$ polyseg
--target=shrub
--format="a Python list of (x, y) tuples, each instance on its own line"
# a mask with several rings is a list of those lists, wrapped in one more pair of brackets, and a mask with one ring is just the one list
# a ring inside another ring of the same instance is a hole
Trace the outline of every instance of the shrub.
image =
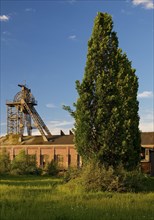
[(147, 182), (147, 176), (137, 170), (132, 171), (128, 172), (127, 172), (125, 177), (123, 181), (125, 183), (123, 183), (127, 191), (136, 192), (137, 192), (145, 190), (146, 180)]
[(59, 171), (58, 172), (58, 167), (57, 163), (53, 160), (50, 162), (46, 163), (45, 168), (43, 170), (43, 174), (46, 175), (56, 176), (57, 175)]
[(114, 171), (112, 167), (106, 168), (103, 166), (97, 163), (93, 163), (93, 162), (91, 163), (86, 165), (83, 170), (82, 175), (82, 181), (85, 191), (117, 191), (117, 190), (120, 186), (118, 177), (114, 175)]
[(30, 174), (38, 174), (37, 169), (38, 171), (36, 160), (36, 155), (27, 155), (24, 150), (21, 150), (17, 156), (13, 159), (11, 166), (11, 174), (17, 175)]
[(9, 154), (6, 150), (6, 148), (3, 148), (1, 153), (0, 154), (0, 173), (1, 175), (6, 174), (7, 174), (11, 171), (10, 170), (11, 163)]
[(81, 169), (80, 169), (73, 167), (69, 167), (67, 171), (65, 172), (63, 177), (64, 181), (64, 182), (68, 182), (73, 179), (77, 179), (80, 175), (81, 173)]
[(91, 162), (83, 167), (82, 171), (79, 176), (81, 183), (83, 187), (86, 192), (93, 191), (91, 192), (105, 191), (112, 192), (110, 191), (123, 192), (137, 192), (143, 190), (144, 190), (144, 184), (146, 179), (144, 175), (138, 170), (131, 171), (127, 171), (122, 167), (124, 166), (120, 166), (115, 169), (114, 170), (111, 166), (107, 168), (102, 165), (95, 162)]

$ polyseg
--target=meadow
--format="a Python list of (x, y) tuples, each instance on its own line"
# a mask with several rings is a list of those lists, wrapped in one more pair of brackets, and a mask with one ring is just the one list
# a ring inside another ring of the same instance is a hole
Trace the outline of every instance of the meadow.
[(66, 184), (64, 184), (62, 178), (57, 178), (41, 176), (17, 176), (19, 177), (11, 176), (1, 177), (0, 188), (0, 198), (1, 220), (50, 220), (54, 219), (57, 220), (125, 220), (138, 220), (146, 219), (150, 220), (154, 219), (154, 178), (151, 178), (146, 191), (138, 193), (114, 193), (107, 192), (89, 193), (85, 193), (73, 188)]

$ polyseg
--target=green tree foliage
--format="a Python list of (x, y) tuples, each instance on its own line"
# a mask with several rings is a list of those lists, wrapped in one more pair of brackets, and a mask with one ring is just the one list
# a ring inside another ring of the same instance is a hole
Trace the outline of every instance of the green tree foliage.
[(80, 177), (81, 178), (81, 182), (83, 187), (86, 192), (92, 191), (95, 192), (99, 191), (103, 191), (130, 192), (138, 192), (144, 190), (146, 181), (147, 181), (147, 177), (142, 173), (137, 170), (127, 171), (120, 165), (115, 168), (111, 166), (107, 167), (109, 168), (104, 167), (104, 165), (93, 162), (93, 161), (85, 166), (84, 167)]
[(37, 174), (37, 170), (36, 155), (28, 155), (26, 154), (24, 149), (22, 150), (21, 150), (17, 156), (13, 159), (11, 169), (11, 173), (14, 174), (21, 174), (19, 175), (26, 174)]
[(58, 170), (58, 165), (54, 160), (50, 160), (52, 161), (46, 163), (44, 170), (43, 168), (44, 173), (42, 174), (47, 175), (56, 176), (57, 175), (59, 171)]
[(115, 32), (113, 30), (113, 24), (112, 17), (106, 13), (98, 13), (95, 19), (93, 31), (90, 39), (88, 43), (88, 48), (87, 59), (84, 76), (82, 82), (76, 81), (76, 87), (79, 97), (74, 105), (76, 111), (72, 111), (69, 107), (63, 107), (72, 114), (75, 119), (75, 144), (79, 153), (85, 161), (93, 159), (105, 165), (106, 167), (111, 166), (115, 167), (120, 164), (123, 163), (126, 169), (133, 169), (138, 165), (140, 158), (139, 154), (140, 150), (140, 133), (138, 127), (139, 123), (137, 95), (138, 85), (138, 80), (134, 69), (132, 69), (131, 64), (127, 57), (118, 46), (118, 39)]
[(6, 148), (3, 148), (0, 154), (0, 174), (7, 174), (11, 171), (10, 170), (11, 163), (9, 154), (6, 150)]

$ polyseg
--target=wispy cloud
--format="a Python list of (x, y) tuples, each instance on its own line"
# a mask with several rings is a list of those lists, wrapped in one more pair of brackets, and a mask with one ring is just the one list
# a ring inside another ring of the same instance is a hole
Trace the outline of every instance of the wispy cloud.
[(45, 105), (47, 106), (45, 107), (50, 108), (57, 108), (54, 104), (50, 103), (49, 103)]
[(152, 98), (153, 96), (153, 92), (151, 91), (145, 91), (143, 92), (138, 94), (138, 98)]
[(6, 131), (5, 133), (6, 130), (6, 127), (7, 123), (5, 122), (1, 122), (0, 125), (0, 137), (1, 137), (6, 135)]
[[(55, 135), (60, 134), (60, 130), (61, 130), (66, 134), (68, 134), (70, 129), (71, 130), (72, 130), (74, 123), (74, 121), (72, 120), (58, 120), (56, 121), (57, 120), (53, 121), (46, 122), (46, 124), (48, 128), (51, 132), (54, 136)], [(35, 132), (37, 132), (36, 130)], [(39, 132), (38, 133), (39, 135)]]
[(76, 40), (77, 38), (77, 36), (75, 35), (71, 35), (67, 38), (70, 40)]
[(10, 18), (10, 16), (6, 15), (0, 15), (0, 20), (1, 22), (5, 22), (9, 20)]
[(7, 123), (6, 122), (2, 122), (0, 125), (1, 126), (6, 126)]
[(127, 15), (131, 15), (133, 13), (124, 9), (121, 9), (121, 13)]
[[(61, 130), (66, 134), (68, 134), (70, 129), (71, 130), (72, 130), (74, 122), (73, 120), (56, 120), (58, 121), (54, 120), (56, 121), (46, 121), (45, 123), (53, 135), (57, 135), (60, 134), (60, 130)], [(40, 133), (38, 129), (34, 129), (33, 131), (32, 129), (32, 135), (40, 135)], [(6, 132), (3, 131), (3, 133), (1, 128), (0, 130), (0, 136), (2, 136), (6, 135)], [(6, 128), (6, 124), (5, 122), (0, 124), (1, 126), (2, 129), (2, 126), (5, 126)], [(25, 129), (25, 135), (27, 134)]]
[(36, 9), (32, 8), (27, 8), (26, 7), (25, 12), (36, 12)]
[(133, 5), (138, 6), (136, 5), (141, 5), (146, 9), (154, 9), (154, 4), (153, 0), (132, 0)]
[(154, 131), (154, 119), (153, 110), (145, 109), (146, 110), (142, 110), (140, 113), (140, 124), (139, 126), (141, 131), (147, 132), (150, 131)]
[(77, 2), (76, 0), (68, 0), (69, 5), (70, 4), (73, 4)]
[(50, 121), (48, 125), (53, 128), (58, 127), (64, 126), (73, 125), (74, 123), (74, 121), (68, 121), (65, 120), (61, 121)]
[(3, 31), (2, 34), (6, 36), (10, 36), (11, 34), (11, 33), (7, 31)]
[(1, 41), (3, 43), (7, 45), (15, 40), (12, 38), (12, 34), (8, 31), (7, 32), (6, 30), (2, 32)]
[(141, 119), (139, 127), (142, 132), (149, 132), (154, 131), (154, 121), (147, 122)]

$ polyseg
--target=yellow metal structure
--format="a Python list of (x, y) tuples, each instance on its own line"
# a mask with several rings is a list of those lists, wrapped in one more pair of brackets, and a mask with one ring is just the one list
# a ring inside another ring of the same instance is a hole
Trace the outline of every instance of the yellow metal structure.
[(18, 86), (21, 87), (21, 91), (16, 94), (13, 101), (8, 101), (6, 102), (7, 108), (7, 134), (19, 134), (22, 136), (24, 133), (25, 126), (27, 129), (27, 133), (30, 137), (32, 134), (32, 129), (35, 128), (31, 125), (33, 120), (35, 126), (40, 132), (44, 140), (44, 141), (48, 141), (52, 135), (40, 116), (36, 110), (34, 106), (36, 106), (37, 102), (32, 94), (30, 89), (29, 89), (24, 85), (19, 84)]

